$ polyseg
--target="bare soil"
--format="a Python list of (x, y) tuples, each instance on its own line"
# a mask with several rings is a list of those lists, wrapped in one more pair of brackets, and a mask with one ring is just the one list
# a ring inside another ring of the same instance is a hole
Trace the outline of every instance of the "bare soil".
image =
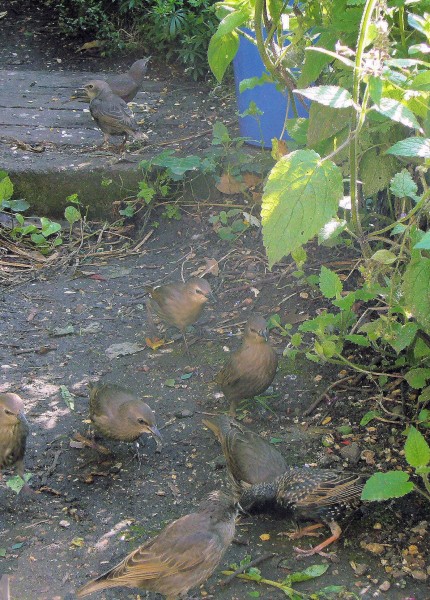
[[(267, 316), (276, 313), (296, 328), (306, 315), (314, 316), (324, 305), (321, 297), (294, 277), (287, 261), (269, 273), (259, 232), (252, 228), (233, 243), (221, 241), (209, 223), (209, 215), (218, 213), (221, 207), (197, 206), (192, 210), (182, 210), (181, 221), (168, 221), (155, 213), (160, 225), (143, 247), (140, 255), (106, 261), (101, 258), (50, 276), (43, 273), (35, 280), (0, 292), (0, 391), (15, 391), (23, 396), (31, 429), (25, 463), (36, 500), (15, 495), (2, 481), (0, 489), (0, 574), (11, 574), (11, 600), (72, 600), (76, 588), (114, 564), (170, 521), (192, 511), (206, 492), (226, 485), (225, 468), (218, 444), (201, 422), (203, 415), (227, 410), (227, 405), (211, 382), (230, 351), (237, 347), (244, 322), (255, 309)], [(342, 375), (341, 369), (281, 358), (287, 340), (273, 329), (271, 338), (280, 355), (280, 367), (272, 389), (264, 400), (247, 403), (240, 414), (246, 425), (274, 442), (291, 465), (314, 464), (371, 473), (377, 468), (403, 467), (403, 422), (371, 422), (366, 428), (358, 425), (363, 414), (374, 407), (375, 387), (364, 378), (358, 386), (331, 392), (309, 417), (302, 416), (305, 409)], [(345, 586), (334, 598), (387, 598), (394, 600), (429, 600), (428, 577), (430, 572), (428, 503), (415, 494), (384, 504), (368, 504), (344, 525), (344, 534), (335, 547), (338, 559), (321, 578), (295, 585), (300, 592), (310, 594), (332, 584)], [(278, 515), (242, 516), (238, 524), (238, 539), (247, 545), (233, 544), (213, 577), (196, 593), (197, 597), (236, 600), (257, 596), (266, 600), (286, 597), (277, 588), (237, 580), (223, 588), (221, 570), (249, 555), (253, 558), (272, 550), (277, 556), (259, 566), (265, 578), (280, 581), (292, 572), (328, 561), (320, 556), (299, 561), (294, 558), (293, 545), (305, 546), (317, 540), (307, 538), (294, 542), (277, 534), (295, 528), (293, 522)], [(99, 380), (123, 384), (144, 396), (156, 412), (164, 438), (163, 452), (156, 454), (153, 439), (146, 440), (140, 464), (134, 459), (134, 447), (101, 441), (113, 454), (107, 457), (74, 441), (75, 434), (88, 435), (88, 382)], [(207, 258), (218, 261), (220, 274), (208, 276), (218, 300), (207, 308), (192, 337), (191, 359), (184, 353), (181, 339), (169, 331), (165, 338), (170, 342), (155, 351), (145, 345), (148, 330), (142, 295), (143, 285), (187, 278), (205, 267)], [(43, 32), (48, 25), (43, 18), (31, 39), (43, 41), (31, 47), (28, 41), (38, 15), (36, 10), (27, 28), (8, 28), (8, 60), (14, 60), (11, 44), (17, 45), (17, 63), (10, 68), (43, 68), (49, 57), (51, 69), (64, 66), (62, 48)], [(308, 273), (318, 273), (322, 263), (348, 276), (355, 258), (341, 256), (332, 251), (310, 246)], [(100, 599), (145, 598), (145, 593), (119, 588), (96, 595)], [(110, 353), (115, 343), (136, 344), (135, 353), (114, 358)], [(65, 388), (73, 394), (73, 409), (64, 400)], [(336, 428), (350, 424), (352, 433), (344, 435)], [(9, 3), (21, 15), (18, 1)], [(108, 239), (101, 248), (109, 249)]]

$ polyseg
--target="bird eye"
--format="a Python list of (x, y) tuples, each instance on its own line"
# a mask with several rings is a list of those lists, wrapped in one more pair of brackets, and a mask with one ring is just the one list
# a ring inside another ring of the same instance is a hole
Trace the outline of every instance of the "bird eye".
[(204, 295), (203, 294), (203, 292), (199, 289), (198, 288), (194, 291), (198, 294)]
[(13, 415), (14, 413), (8, 409), (5, 408), (5, 410), (4, 408), (5, 414), (9, 415)]
[(87, 87), (90, 89), (92, 89), (94, 86), (91, 84), (90, 83)]
[(146, 419), (140, 418), (137, 419), (138, 423), (143, 424), (147, 424), (145, 420)]

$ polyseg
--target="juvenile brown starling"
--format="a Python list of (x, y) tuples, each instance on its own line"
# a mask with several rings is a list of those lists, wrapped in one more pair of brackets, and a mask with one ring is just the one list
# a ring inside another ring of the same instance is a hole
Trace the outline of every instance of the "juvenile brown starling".
[(126, 102), (129, 102), (133, 100), (140, 89), (144, 79), (145, 74), (146, 74), (150, 57), (147, 57), (134, 62), (127, 73), (122, 74), (111, 77), (108, 78), (108, 82), (112, 92), (121, 98)]
[(235, 417), (238, 404), (241, 400), (252, 398), (264, 392), (274, 379), (277, 370), (278, 360), (276, 353), (268, 341), (268, 331), (265, 319), (258, 314), (250, 317), (245, 327), (243, 341), (241, 347), (232, 354), (214, 380), (220, 387), (226, 398), (230, 403), (229, 415)]
[(27, 421), (24, 414), (24, 404), (20, 396), (14, 393), (2, 393), (0, 396), (0, 471), (6, 468), (16, 466), (17, 473), (23, 478), (24, 476), (24, 458), (26, 446), (26, 441), (29, 429)]
[(149, 293), (151, 299), (147, 302), (148, 318), (152, 323), (152, 310), (156, 313), (162, 321), (174, 326), (180, 330), (182, 334), (186, 348), (188, 349), (185, 332), (187, 327), (198, 320), (203, 310), (205, 304), (211, 295), (211, 288), (209, 283), (204, 278), (192, 277), (186, 283), (180, 282), (167, 284), (155, 287), (145, 286), (145, 290)]
[(250, 508), (242, 503), (241, 496), (246, 489), (256, 484), (272, 481), (286, 471), (287, 465), (284, 458), (273, 445), (257, 434), (225, 415), (202, 419), (203, 423), (213, 432), (220, 442), (227, 464), (229, 478), (236, 496), (244, 509)]
[(192, 588), (204, 582), (214, 571), (234, 537), (237, 508), (232, 498), (221, 492), (217, 491), (212, 493), (202, 503), (197, 512), (185, 516), (171, 523), (157, 536), (150, 540), (130, 554), (117, 566), (85, 585), (77, 591), (77, 596), (82, 597), (102, 589), (121, 586), (138, 588), (159, 593), (165, 596), (167, 600), (175, 600)]
[(87, 83), (84, 88), (90, 100), (89, 108), (92, 116), (98, 126), (104, 134), (104, 144), (109, 144), (110, 136), (124, 136), (121, 148), (123, 148), (129, 136), (138, 139), (147, 140), (147, 136), (137, 130), (139, 129), (132, 112), (126, 103), (120, 97), (113, 93), (108, 83), (102, 80), (94, 80)]
[(130, 391), (115, 384), (98, 384), (91, 387), (90, 392), (90, 418), (96, 429), (107, 438), (125, 442), (135, 442), (144, 432), (154, 436), (158, 446), (162, 437), (157, 427), (154, 412), (146, 403)]
[[(333, 535), (310, 550), (294, 549), (303, 556), (310, 556), (317, 553), (325, 555), (322, 550), (340, 537), (342, 531), (337, 521), (342, 519), (359, 507), (361, 503), (361, 495), (365, 482), (365, 478), (359, 475), (326, 469), (302, 468), (291, 467), (286, 470), (284, 474), (269, 482), (254, 485), (246, 490), (243, 495), (244, 506), (249, 506), (273, 503), (291, 513), (296, 519), (313, 520), (328, 525)], [(292, 537), (300, 537), (322, 525), (318, 524), (306, 528)]]

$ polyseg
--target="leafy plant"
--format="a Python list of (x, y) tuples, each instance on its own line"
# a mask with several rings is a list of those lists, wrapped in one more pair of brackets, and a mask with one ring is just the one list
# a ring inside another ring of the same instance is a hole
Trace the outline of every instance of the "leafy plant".
[(213, 225), (216, 232), (220, 239), (225, 240), (232, 241), (236, 239), (238, 235), (244, 232), (249, 227), (249, 223), (244, 220), (243, 215), (243, 211), (239, 209), (231, 209), (227, 211), (222, 210), (216, 215), (214, 215), (209, 218), (209, 222)]
[(430, 470), (430, 447), (419, 430), (412, 426), (410, 426), (404, 449), (406, 462), (415, 470), (415, 474), (421, 477), (425, 487), (425, 491), (420, 487), (410, 480), (410, 474), (404, 471), (390, 471), (383, 473), (376, 473), (370, 477), (366, 483), (362, 493), (362, 500), (377, 501), (401, 497), (413, 491), (417, 492), (430, 501), (430, 482), (429, 478)]
[[(334, 585), (323, 588), (317, 592), (310, 594), (298, 591), (293, 586), (294, 584), (314, 579), (323, 575), (330, 566), (326, 564), (324, 565), (313, 565), (308, 567), (302, 571), (293, 572), (281, 581), (276, 581), (264, 578), (261, 573), (260, 569), (251, 566), (245, 573), (238, 574), (237, 578), (259, 584), (270, 586), (280, 590), (291, 600), (313, 599), (315, 600), (333, 598), (337, 595), (345, 590), (344, 586), (340, 586)], [(221, 574), (229, 576), (233, 574), (239, 567), (243, 567), (249, 564), (251, 560), (251, 556), (247, 556), (241, 561), (239, 566), (235, 564), (229, 565), (232, 570), (224, 571)], [(259, 597), (259, 592), (248, 592), (249, 597)]]
[[(60, 224), (46, 217), (34, 218), (27, 220), (23, 214), (30, 206), (28, 202), (22, 199), (13, 200), (12, 197), (14, 189), (12, 182), (5, 171), (0, 171), (0, 212), (8, 216), (10, 220), (10, 227), (2, 229), (3, 233), (15, 242), (21, 242), (37, 248), (40, 253), (46, 255), (63, 244), (62, 232), (62, 228)], [(66, 207), (64, 215), (70, 226), (70, 237), (74, 223), (83, 219), (80, 211), (75, 207), (81, 204), (76, 194), (66, 198), (72, 205)]]

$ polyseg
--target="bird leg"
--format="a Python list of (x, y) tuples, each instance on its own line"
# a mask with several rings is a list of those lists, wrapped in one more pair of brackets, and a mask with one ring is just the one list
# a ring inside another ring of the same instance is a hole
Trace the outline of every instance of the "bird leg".
[(318, 545), (308, 550), (297, 548), (295, 546), (294, 550), (300, 555), (295, 558), (300, 558), (310, 556), (317, 554), (324, 556), (333, 560), (336, 555), (335, 553), (329, 553), (323, 552), (323, 549), (332, 543), (338, 540), (342, 532), (341, 528), (334, 520), (327, 524), (329, 525), (332, 535)]
[(186, 352), (188, 358), (191, 358), (191, 354), (189, 349), (186, 337), (186, 333), (185, 330), (183, 330), (181, 331), (183, 339)]
[(320, 532), (314, 534), (314, 530), (321, 528), (324, 526), (322, 523), (315, 523), (317, 524), (310, 525), (292, 532), (281, 532), (277, 535), (282, 536), (286, 536), (292, 539), (299, 539), (305, 536), (319, 536)]
[(233, 418), (236, 418), (237, 410), (237, 402), (236, 400), (232, 400), (230, 404), (229, 411), (229, 416)]

